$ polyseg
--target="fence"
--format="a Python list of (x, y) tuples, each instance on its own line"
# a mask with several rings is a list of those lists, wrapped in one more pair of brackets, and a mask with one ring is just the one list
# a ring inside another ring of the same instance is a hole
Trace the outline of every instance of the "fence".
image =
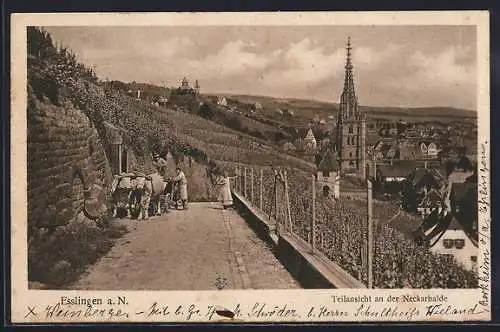
[[(366, 194), (364, 199), (358, 198), (344, 201), (336, 200), (330, 195), (326, 196), (316, 189), (319, 185), (314, 176), (298, 171), (279, 169), (241, 167), (236, 170), (237, 177), (233, 181), (233, 189), (264, 214), (275, 228), (277, 234), (287, 234), (306, 242), (313, 254), (318, 250), (349, 273), (369, 287), (373, 286), (372, 259), (372, 252), (367, 249), (372, 241), (367, 238), (371, 232), (369, 213), (370, 209), (369, 204), (371, 195)], [(366, 192), (371, 194), (371, 188), (367, 187)]]
[[(477, 273), (470, 271), (441, 255), (433, 253), (428, 246), (418, 244), (391, 226), (391, 220), (401, 212), (397, 204), (373, 200), (370, 181), (365, 184), (341, 183), (341, 198), (337, 200), (323, 196), (321, 188), (312, 175), (289, 169), (280, 169), (241, 167), (236, 170), (237, 177), (233, 179), (232, 188), (266, 216), (278, 234), (287, 234), (304, 242), (310, 249), (311, 253), (321, 252), (355, 278), (369, 287), (386, 288), (475, 288), (478, 284)], [(359, 189), (351, 195), (349, 187)]]

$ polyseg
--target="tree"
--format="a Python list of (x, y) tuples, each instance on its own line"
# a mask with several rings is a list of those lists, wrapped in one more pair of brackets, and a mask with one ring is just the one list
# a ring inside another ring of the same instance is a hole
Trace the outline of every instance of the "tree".
[(405, 183), (405, 184), (402, 191), (402, 208), (409, 212), (416, 212), (417, 210), (417, 202), (418, 196), (416, 191), (414, 187), (409, 183)]
[(200, 107), (199, 112), (198, 110), (200, 116), (210, 120), (213, 119), (214, 115), (214, 113), (210, 106), (207, 104), (205, 103)]

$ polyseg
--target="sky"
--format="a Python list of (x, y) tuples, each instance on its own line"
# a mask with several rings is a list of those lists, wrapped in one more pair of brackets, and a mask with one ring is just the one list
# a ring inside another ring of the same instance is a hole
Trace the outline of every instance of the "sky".
[(197, 78), (203, 93), (264, 95), (276, 97), (312, 99), (333, 102), (339, 102), (343, 84), (347, 37), (351, 36), (353, 70), (359, 104), (370, 106), (399, 106), (403, 107), (446, 106), (476, 110), (477, 61), (476, 56), (476, 31), (474, 26), (228, 26), (153, 27), (45, 27), (52, 35), (54, 40), (71, 49), (80, 61), (94, 67), (99, 78), (129, 82), (133, 81), (161, 85), (166, 81), (168, 86), (178, 86), (184, 75), (191, 83)]

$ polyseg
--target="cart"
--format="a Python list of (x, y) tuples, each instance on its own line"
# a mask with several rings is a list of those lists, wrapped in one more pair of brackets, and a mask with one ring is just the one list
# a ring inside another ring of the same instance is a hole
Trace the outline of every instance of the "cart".
[(182, 206), (182, 202), (179, 188), (180, 186), (178, 181), (168, 180), (167, 183), (165, 191), (165, 207), (167, 210), (173, 208), (178, 209)]

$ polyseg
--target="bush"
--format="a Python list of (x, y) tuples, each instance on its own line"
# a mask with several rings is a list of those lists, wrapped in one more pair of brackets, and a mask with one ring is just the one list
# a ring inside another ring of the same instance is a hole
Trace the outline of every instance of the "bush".
[(97, 259), (109, 251), (112, 246), (111, 238), (115, 238), (121, 236), (126, 232), (122, 226), (109, 226), (109, 228), (104, 229), (100, 227), (94, 222), (87, 219), (80, 214), (77, 218), (67, 225), (58, 227), (53, 230), (44, 229), (40, 229), (29, 239), (28, 246), (28, 277), (30, 281), (38, 281), (46, 284), (52, 287), (59, 287), (77, 279), (87, 266), (94, 263)]

